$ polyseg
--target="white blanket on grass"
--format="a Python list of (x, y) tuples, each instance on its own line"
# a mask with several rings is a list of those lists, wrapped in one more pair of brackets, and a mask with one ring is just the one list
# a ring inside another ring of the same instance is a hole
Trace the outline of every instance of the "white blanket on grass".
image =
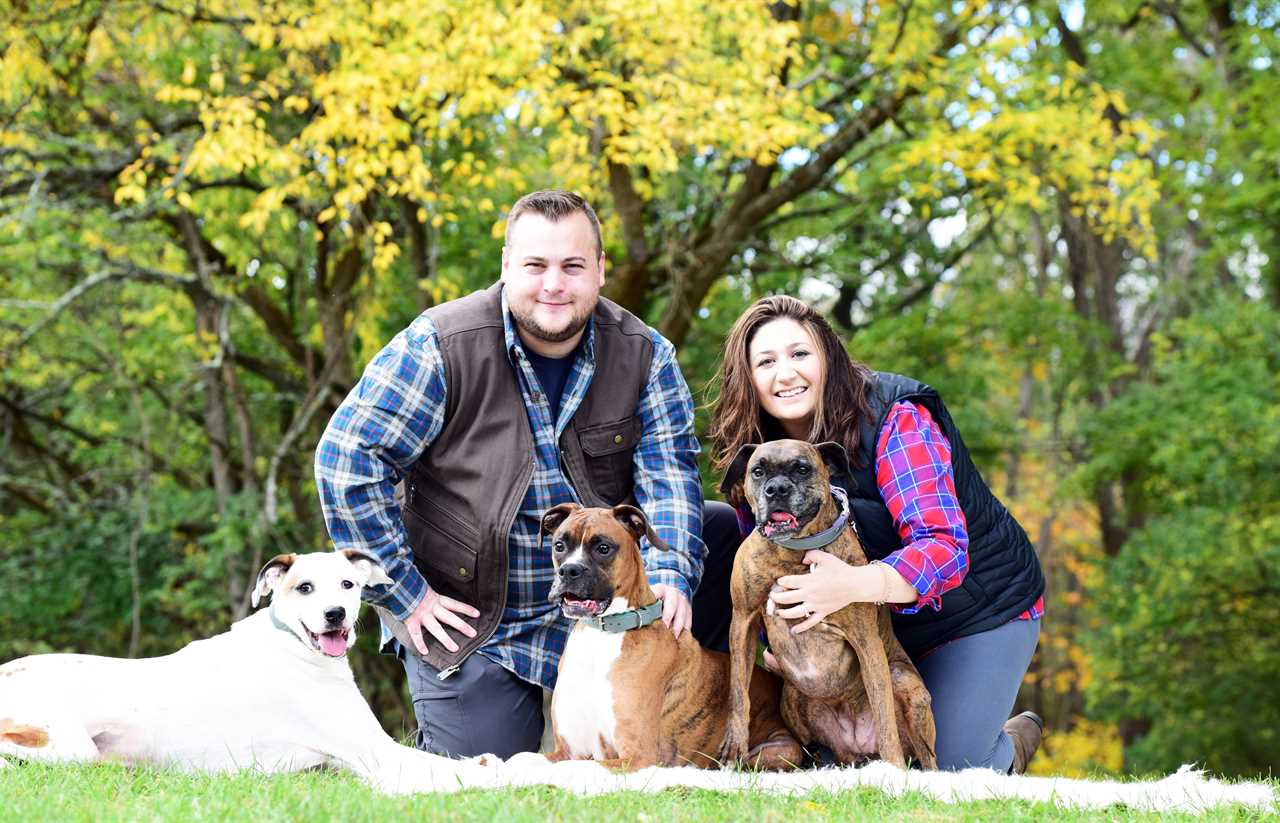
[(1133, 810), (1199, 812), (1234, 803), (1264, 812), (1277, 810), (1277, 794), (1269, 784), (1242, 782), (1230, 783), (1212, 779), (1188, 765), (1160, 780), (1109, 781), (1000, 775), (986, 769), (946, 772), (903, 771), (880, 761), (858, 768), (828, 768), (798, 772), (756, 772), (710, 771), (691, 768), (651, 768), (629, 773), (615, 773), (592, 761), (550, 763), (537, 754), (525, 754), (500, 763), (489, 757), (486, 768), (460, 770), (459, 788), (496, 788), (550, 785), (584, 795), (621, 791), (655, 792), (674, 787), (727, 791), (747, 790), (789, 795), (872, 787), (894, 796), (914, 791), (948, 803), (1008, 798), (1050, 803), (1066, 808), (1097, 809), (1120, 804)]

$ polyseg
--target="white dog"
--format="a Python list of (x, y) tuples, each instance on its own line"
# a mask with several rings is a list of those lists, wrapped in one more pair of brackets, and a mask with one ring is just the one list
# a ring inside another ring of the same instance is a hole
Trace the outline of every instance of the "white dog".
[(252, 599), (254, 607), (270, 591), (272, 605), (234, 624), (229, 631), (189, 645), (169, 656), (134, 660), (70, 654), (49, 654), (22, 658), (0, 666), (0, 754), (41, 761), (68, 762), (108, 759), (132, 763), (157, 763), (217, 772), (251, 768), (269, 772), (290, 771), (328, 764), (349, 768), (382, 790), (393, 792), (456, 788), (462, 771), (484, 768), (478, 763), (460, 763), (399, 745), (384, 732), (358, 690), (345, 655), (354, 640), (354, 622), (363, 586), (391, 582), (373, 559), (356, 551), (277, 556), (261, 570)]

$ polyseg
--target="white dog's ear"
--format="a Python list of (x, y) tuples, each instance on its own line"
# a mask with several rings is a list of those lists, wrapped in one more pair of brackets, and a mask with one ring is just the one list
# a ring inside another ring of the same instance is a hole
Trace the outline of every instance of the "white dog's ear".
[(370, 555), (355, 549), (348, 549), (341, 552), (363, 574), (367, 575), (366, 586), (381, 585), (390, 585), (394, 583), (386, 573), (378, 559)]
[(262, 599), (271, 592), (276, 584), (291, 567), (298, 557), (295, 553), (278, 555), (267, 562), (258, 575), (256, 584), (251, 596), (251, 607), (257, 608)]

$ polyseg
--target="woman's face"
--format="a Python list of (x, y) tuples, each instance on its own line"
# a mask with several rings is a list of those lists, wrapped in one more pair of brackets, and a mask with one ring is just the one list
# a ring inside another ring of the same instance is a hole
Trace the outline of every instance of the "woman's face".
[(820, 401), (825, 374), (823, 360), (809, 331), (801, 324), (789, 318), (777, 318), (759, 327), (751, 341), (748, 354), (753, 384), (763, 410), (775, 418), (790, 437), (804, 440), (809, 433), (814, 414)]

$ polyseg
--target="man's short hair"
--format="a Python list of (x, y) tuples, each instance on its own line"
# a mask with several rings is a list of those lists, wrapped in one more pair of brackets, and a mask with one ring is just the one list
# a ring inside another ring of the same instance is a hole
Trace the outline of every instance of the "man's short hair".
[(597, 258), (602, 252), (602, 238), (599, 220), (591, 205), (576, 193), (554, 189), (538, 191), (525, 195), (516, 202), (508, 213), (505, 232), (504, 243), (510, 246), (512, 229), (518, 218), (527, 213), (535, 213), (554, 223), (574, 213), (581, 213), (587, 216), (595, 238)]

